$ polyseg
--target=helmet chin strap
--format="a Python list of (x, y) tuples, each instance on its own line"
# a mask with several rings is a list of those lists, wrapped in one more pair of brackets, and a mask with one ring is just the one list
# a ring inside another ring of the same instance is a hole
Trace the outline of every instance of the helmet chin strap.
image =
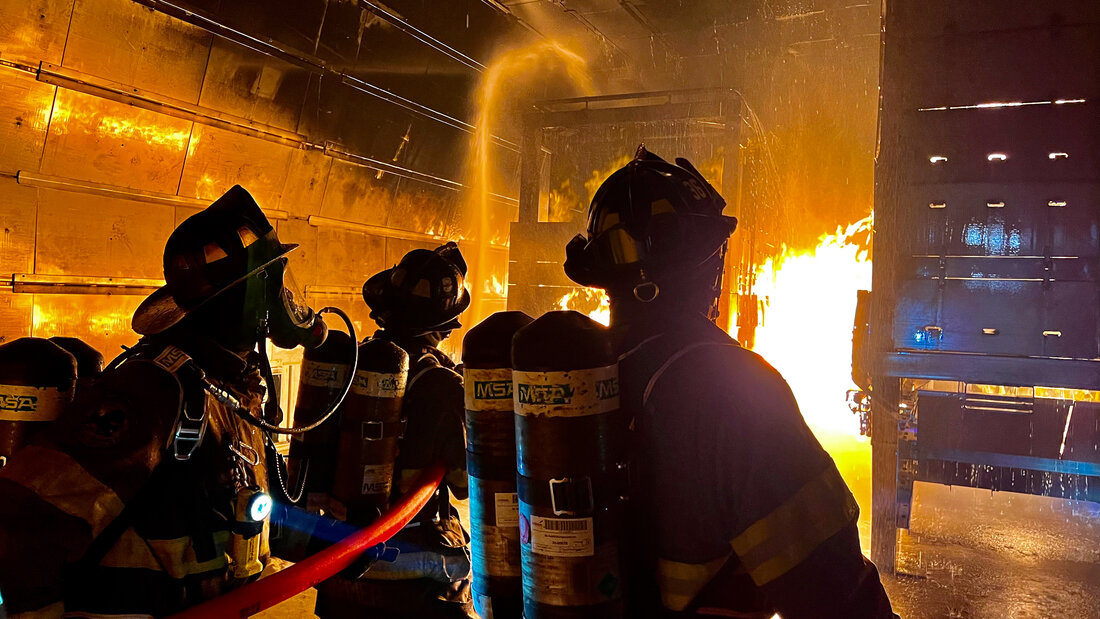
[(642, 303), (650, 303), (656, 300), (660, 293), (660, 288), (655, 282), (647, 280), (644, 269), (639, 269), (640, 276), (643, 281), (633, 287), (632, 291), (635, 298)]

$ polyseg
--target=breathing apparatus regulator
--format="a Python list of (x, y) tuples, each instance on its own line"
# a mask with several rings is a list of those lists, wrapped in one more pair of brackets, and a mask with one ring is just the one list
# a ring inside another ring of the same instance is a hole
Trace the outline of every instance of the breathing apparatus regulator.
[[(287, 267), (287, 255), (298, 245), (281, 243), (275, 230), (251, 195), (240, 186), (234, 186), (206, 209), (184, 220), (166, 242), (163, 265), (166, 285), (146, 298), (133, 316), (133, 329), (144, 336), (154, 336), (165, 332), (193, 314), (194, 330), (208, 333), (222, 345), (240, 351), (252, 349), (258, 354), (261, 375), (269, 391), (260, 416), (255, 415), (230, 392), (212, 382), (187, 354), (172, 345), (155, 360), (189, 384), (196, 384), (264, 433), (264, 443), (285, 496), (285, 461), (274, 448), (273, 434), (302, 434), (322, 424), (339, 408), (351, 387), (353, 376), (349, 375), (336, 396), (311, 425), (295, 428), (278, 427), (282, 417), (278, 392), (266, 348), (268, 339), (278, 348), (319, 347), (329, 331), (321, 315), (333, 312), (345, 322), (352, 343), (349, 352), (353, 368), (358, 356), (355, 329), (349, 317), (338, 308), (326, 307), (316, 312), (300, 301), (303, 297)], [(263, 531), (271, 510), (272, 498), (263, 492), (253, 471), (263, 457), (252, 447), (239, 442), (240, 449), (233, 448), (235, 504), (232, 547), (234, 574), (243, 577), (258, 574)], [(200, 396), (195, 406), (182, 405), (170, 444), (176, 460), (188, 461), (203, 440), (209, 421)], [(113, 361), (112, 368), (124, 362), (132, 351)]]

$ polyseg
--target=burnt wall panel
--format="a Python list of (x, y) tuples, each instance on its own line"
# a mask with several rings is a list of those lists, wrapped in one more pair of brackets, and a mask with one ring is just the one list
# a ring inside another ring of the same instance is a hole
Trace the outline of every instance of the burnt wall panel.
[(0, 288), (0, 343), (2, 343), (25, 336), (30, 334), (30, 329), (33, 306), (33, 295), (21, 294), (13, 294), (10, 289)]
[(30, 63), (45, 61), (57, 64), (61, 62), (75, 0), (29, 0), (24, 2), (17, 1), (0, 3), (0, 52), (5, 60), (17, 60)]
[(130, 329), (132, 315), (144, 297), (140, 295), (79, 294), (36, 294), (19, 296), (34, 297), (34, 304), (31, 335), (38, 337), (66, 336), (80, 338), (101, 352), (108, 362), (122, 352), (122, 346), (130, 346), (140, 337)]
[(178, 188), (193, 123), (86, 94), (59, 88), (57, 95), (40, 169), (43, 173), (75, 179), (174, 195)]
[(389, 202), (389, 196), (376, 180), (377, 171), (343, 161), (333, 161), (319, 215), (341, 220), (379, 225), (385, 225), (387, 215), (385, 209)]
[(209, 54), (209, 63), (202, 89), (200, 105), (221, 110), (232, 110), (234, 114), (262, 124), (271, 125), (290, 131), (297, 130), (311, 73), (303, 68), (259, 53), (223, 39), (215, 39)]
[(36, 250), (36, 274), (160, 279), (163, 275), (162, 257), (164, 244), (175, 225), (175, 213), (172, 207), (52, 190), (40, 190)]
[(78, 0), (73, 13), (64, 60), (65, 67), (191, 103), (196, 103), (203, 82), (212, 36), (200, 29), (151, 10), (131, 0)]
[(327, 189), (330, 172), (335, 161), (320, 151), (299, 149), (292, 152), (285, 184), (282, 191), (281, 208), (292, 216), (305, 218), (320, 213), (321, 205)]
[(215, 199), (235, 184), (240, 184), (251, 192), (262, 208), (272, 209), (278, 207), (293, 151), (290, 147), (253, 137), (196, 123), (191, 139), (179, 187), (179, 195), (207, 200)]
[(0, 113), (0, 171), (11, 173), (21, 170), (38, 171), (54, 102), (56, 88), (36, 81), (27, 74), (0, 68)]
[(30, 273), (34, 271), (35, 230), (37, 211), (37, 190), (20, 186), (8, 178), (0, 178), (0, 277), (13, 273)]

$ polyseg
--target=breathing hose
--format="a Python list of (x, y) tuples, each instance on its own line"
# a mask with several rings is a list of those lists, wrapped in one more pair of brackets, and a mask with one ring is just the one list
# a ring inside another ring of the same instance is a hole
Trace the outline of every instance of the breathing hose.
[(379, 520), (330, 547), (266, 578), (250, 583), (221, 596), (171, 616), (170, 619), (237, 619), (250, 616), (284, 601), (333, 576), (350, 565), (365, 551), (388, 540), (408, 523), (423, 507), (435, 492), (443, 477), (445, 470), (440, 462), (421, 473), (412, 492), (405, 495), (399, 503), (385, 512)]
[[(319, 310), (317, 314), (332, 313), (340, 317), (346, 324), (353, 348), (351, 369), (340, 392), (340, 396), (331, 404), (326, 412), (309, 425), (300, 427), (285, 428), (270, 423), (265, 420), (247, 414), (246, 419), (254, 425), (270, 433), (292, 435), (303, 434), (318, 427), (332, 416), (344, 401), (351, 388), (355, 378), (355, 370), (358, 366), (358, 345), (357, 336), (353, 325), (347, 314), (338, 308), (330, 306)], [(263, 361), (264, 380), (270, 385), (274, 384), (270, 363), (267, 357), (265, 343), (262, 341), (258, 349)], [(274, 406), (278, 408), (278, 396), (272, 391), (270, 401), (274, 402)]]

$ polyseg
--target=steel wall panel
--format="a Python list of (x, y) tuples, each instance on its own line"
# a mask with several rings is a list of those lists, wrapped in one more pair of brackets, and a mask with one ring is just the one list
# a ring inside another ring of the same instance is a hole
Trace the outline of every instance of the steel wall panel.
[(380, 225), (387, 225), (387, 214), (386, 210), (390, 203), (390, 195), (376, 178), (379, 172), (365, 167), (342, 161), (334, 161), (329, 174), (326, 189), (320, 211), (321, 215), (336, 219)]
[(234, 185), (240, 184), (254, 196), (261, 207), (270, 209), (278, 207), (294, 150), (287, 146), (196, 123), (179, 187), (179, 195), (213, 201)]
[[(398, 263), (405, 254), (415, 249), (433, 249), (441, 245), (444, 241), (437, 243), (426, 243), (397, 239), (387, 238), (385, 245), (385, 250), (383, 262), (377, 270), (380, 270), (394, 266)], [(465, 254), (472, 249), (464, 243), (460, 243), (460, 248)]]
[(203, 84), (212, 36), (200, 29), (142, 6), (132, 0), (78, 0), (72, 18), (63, 66), (144, 90), (196, 104)]
[(890, 41), (912, 54), (930, 60), (922, 64), (926, 69), (923, 73), (917, 68), (906, 74), (906, 81), (899, 85), (919, 107), (947, 106), (1000, 101), (1024, 101), (1051, 98), (1095, 98), (1100, 95), (1100, 39), (1096, 35), (1098, 26), (1095, 22), (1050, 28), (1043, 27), (1010, 31), (1000, 30), (917, 38), (899, 37)]
[(158, 279), (163, 277), (162, 263), (163, 247), (175, 224), (175, 208), (138, 202), (53, 190), (39, 190), (39, 206), (36, 248), (36, 274), (144, 278)]
[(300, 149), (292, 153), (285, 184), (282, 190), (281, 208), (294, 217), (306, 218), (311, 215), (319, 215), (328, 184), (328, 179), (335, 160), (320, 151)]
[(29, 63), (44, 61), (60, 63), (65, 49), (65, 44), (69, 25), (73, 11), (74, 0), (10, 0), (0, 4), (0, 52), (5, 60), (18, 60)]
[(33, 295), (13, 294), (10, 289), (0, 288), (0, 344), (30, 334), (32, 320)]
[(353, 231), (322, 228), (316, 228), (316, 247), (309, 282), (319, 285), (360, 287), (373, 274), (384, 268), (385, 238)]
[(311, 74), (300, 67), (248, 49), (224, 39), (216, 38), (211, 47), (208, 66), (203, 84), (200, 105), (225, 111), (262, 124), (270, 125), (290, 131), (297, 131), (304, 101)]
[(56, 88), (50, 85), (37, 82), (29, 76), (15, 71), (0, 68), (0, 171), (11, 173), (21, 170), (37, 171), (42, 159)]
[[(1097, 320), (1100, 315), (1100, 295), (1094, 282), (1055, 282), (1046, 286), (1043, 282), (967, 279), (942, 282), (938, 280), (911, 280), (903, 282), (897, 301), (893, 331), (894, 345), (900, 350), (920, 350), (1091, 359), (1100, 356), (1097, 341)], [(926, 326), (943, 329), (929, 337)]]
[(387, 226), (398, 229), (431, 234), (444, 234), (447, 230), (452, 214), (453, 205), (461, 199), (464, 194), (389, 175), (385, 175), (383, 179), (387, 188), (380, 196), (384, 195), (387, 201), (383, 209)]
[[(914, 169), (917, 183), (998, 182), (1038, 181), (1043, 182), (1095, 180), (1100, 174), (1100, 113), (1095, 102), (1010, 108), (912, 112), (904, 116), (904, 142), (901, 163)], [(990, 161), (988, 156), (995, 153), (1008, 155), (1005, 161)], [(1050, 153), (1068, 153), (1066, 159), (1050, 159)], [(931, 162), (933, 156), (947, 157), (947, 161)]]
[[(915, 223), (902, 248), (915, 254), (942, 253), (950, 255), (1045, 255), (1048, 251), (1055, 256), (1100, 256), (1100, 182), (1007, 183), (965, 183), (914, 185), (905, 189), (900, 207)], [(1000, 236), (991, 237), (988, 233), (998, 231)], [(990, 203), (1004, 206), (991, 208)]]
[(121, 346), (132, 346), (140, 337), (131, 330), (132, 315), (144, 297), (137, 295), (59, 294), (18, 295), (34, 298), (34, 304), (31, 334), (36, 337), (66, 336), (79, 338), (100, 351), (104, 355), (105, 361), (109, 361), (122, 352)]
[[(1094, 282), (1054, 282), (1043, 296), (1043, 312), (1042, 321), (1038, 326), (1040, 330), (1052, 333), (1043, 338), (1042, 356), (1087, 359), (1100, 358), (1100, 346), (1098, 346), (1098, 320), (1100, 320), (1100, 290)], [(1054, 335), (1055, 331), (1061, 335)]]
[(914, 2), (894, 2), (887, 7), (892, 17), (905, 24), (905, 31), (896, 33), (890, 30), (891, 41), (895, 36), (904, 36), (908, 33), (920, 33), (937, 34), (947, 32), (961, 34), (985, 31), (994, 28), (1000, 30), (1047, 27), (1053, 24), (1071, 25), (1100, 22), (1100, 4), (1092, 0), (1061, 0), (1057, 2), (1024, 2), (1011, 4), (1000, 2), (961, 2), (957, 0), (921, 0)]
[(169, 194), (177, 193), (193, 122), (171, 117), (65, 89), (59, 89), (57, 95), (40, 171), (46, 174)]
[(0, 182), (0, 278), (10, 279), (11, 273), (32, 273), (34, 268), (35, 234), (37, 211), (37, 190), (19, 186), (14, 179), (2, 178)]

